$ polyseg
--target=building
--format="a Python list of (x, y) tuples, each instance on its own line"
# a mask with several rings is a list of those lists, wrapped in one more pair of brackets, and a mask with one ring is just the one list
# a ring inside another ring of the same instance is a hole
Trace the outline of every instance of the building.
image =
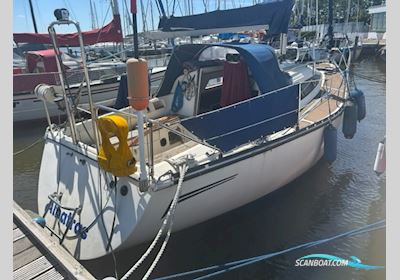
[(368, 10), (369, 14), (371, 14), (371, 19), (370, 30), (368, 31), (373, 32), (382, 33), (386, 32), (386, 5), (384, 2), (382, 5), (376, 6), (371, 6)]

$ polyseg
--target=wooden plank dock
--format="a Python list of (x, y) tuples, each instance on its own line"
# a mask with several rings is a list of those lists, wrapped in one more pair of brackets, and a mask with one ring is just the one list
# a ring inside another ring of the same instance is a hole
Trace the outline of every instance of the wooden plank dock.
[(54, 239), (42, 228), (14, 201), (13, 212), (13, 279), (20, 280), (26, 280), (33, 279), (38, 280), (53, 279), (57, 280), (62, 279), (96, 279), (75, 259), (59, 244), (58, 240)]

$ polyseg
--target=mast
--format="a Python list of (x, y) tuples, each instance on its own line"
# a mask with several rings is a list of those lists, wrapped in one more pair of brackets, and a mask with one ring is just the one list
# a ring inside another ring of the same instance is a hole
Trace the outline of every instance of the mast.
[(319, 22), (319, 6), (318, 4), (319, 0), (316, 0), (316, 8), (315, 6), (316, 12), (316, 26), (317, 34), (316, 32), (317, 40), (319, 39), (319, 30), (318, 26)]
[[(162, 4), (162, 0), (158, 0), (158, 2), (161, 12), (162, 16), (161, 14), (162, 17), (167, 17), (164, 7), (163, 2)], [(136, 1), (134, 0), (131, 0), (133, 3), (134, 1), (136, 6)], [(131, 5), (132, 7), (132, 4)]]
[(351, 0), (348, 0), (347, 3), (347, 7), (346, 18), (345, 23), (346, 21), (346, 33), (348, 32), (349, 20), (350, 14), (351, 4)]
[(133, 35), (134, 53), (134, 57), (138, 59), (139, 57), (138, 41), (137, 22), (137, 5), (136, 0), (131, 0), (131, 9), (133, 25)]
[(146, 32), (147, 30), (147, 16), (146, 14), (143, 0), (140, 0), (141, 11), (142, 15), (142, 21), (143, 27), (142, 25), (143, 32)]
[(151, 18), (152, 28), (153, 32), (155, 30), (154, 17), (153, 7), (153, 3), (154, 2), (150, 1), (150, 8)]
[(128, 34), (128, 30), (129, 26), (132, 26), (131, 17), (130, 19), (129, 11), (126, 1), (127, 0), (124, 0), (123, 3), (125, 8), (124, 11), (124, 16), (126, 23), (126, 34)]
[(114, 15), (119, 15), (119, 11), (118, 2), (117, 0), (111, 0), (111, 6), (113, 14)]
[(329, 23), (328, 30), (328, 34), (327, 32), (328, 38), (328, 43), (327, 48), (330, 50), (333, 46), (334, 45), (333, 38), (333, 0), (329, 0), (328, 5), (328, 25)]
[(357, 7), (356, 22), (356, 29), (357, 31), (356, 30), (357, 33), (360, 32), (359, 29), (359, 0), (357, 0)]
[[(116, 0), (111, 0), (111, 7), (113, 15), (113, 17), (115, 16), (119, 16), (119, 10), (118, 1)], [(122, 39), (121, 48), (121, 60), (125, 60), (126, 59), (125, 54), (124, 47), (124, 43)], [(121, 32), (123, 37), (122, 27), (121, 24), (121, 19), (119, 22), (119, 29)]]
[(33, 0), (29, 0), (29, 3), (31, 15), (33, 23), (35, 33), (38, 33), (36, 22), (33, 8), (32, 1)]

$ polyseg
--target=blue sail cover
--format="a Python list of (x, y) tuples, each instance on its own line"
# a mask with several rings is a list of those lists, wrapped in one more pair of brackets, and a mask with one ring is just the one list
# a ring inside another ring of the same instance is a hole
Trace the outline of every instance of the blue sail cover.
[(298, 122), (299, 90), (299, 85), (293, 85), (271, 93), (266, 94), (217, 110), (186, 119), (182, 120), (181, 124), (192, 133), (201, 139), (225, 152), (241, 145), (268, 135), (286, 128), (294, 126)]
[(270, 35), (275, 35), (281, 33), (287, 33), (294, 0), (276, 0), (247, 7), (225, 10), (219, 10), (206, 13), (188, 16), (176, 17), (172, 16), (168, 18), (164, 17), (161, 18), (158, 26), (159, 30), (166, 32), (184, 30), (194, 30), (213, 29), (250, 26), (267, 25), (269, 26), (268, 31)]

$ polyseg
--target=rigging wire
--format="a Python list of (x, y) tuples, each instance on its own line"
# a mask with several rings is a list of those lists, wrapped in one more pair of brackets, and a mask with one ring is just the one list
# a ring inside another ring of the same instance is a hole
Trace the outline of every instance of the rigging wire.
[(72, 15), (74, 20), (76, 21), (77, 19), (76, 14), (75, 14), (73, 9), (71, 5), (70, 5), (68, 0), (63, 0), (64, 5), (68, 8)]
[(39, 17), (38, 18), (41, 26), (45, 26), (44, 25), (42, 21), (42, 17), (41, 14), (37, 1), (33, 1), (35, 2), (36, 9)]
[(94, 0), (93, 4), (94, 16), (96, 27), (97, 28), (99, 28), (98, 14), (97, 13), (96, 3)]
[(146, 13), (144, 4), (143, 0), (140, 0), (141, 15), (142, 21), (143, 27), (142, 25), (142, 29), (145, 33), (147, 30), (147, 13)]
[(174, 15), (176, 3), (176, 0), (174, 0), (173, 2), (172, 13), (172, 17)]
[[(103, 19), (102, 24), (101, 26), (103, 26), (99, 29), (103, 29), (105, 24), (106, 19), (111, 8), (111, 1), (108, 7), (105, 15)], [(101, 32), (98, 32), (98, 37), (97, 35), (96, 43), (98, 42), (100, 38)]]
[(28, 18), (27, 11), (25, 5), (22, 5), (24, 10), (24, 16), (25, 20), (26, 30), (29, 30)]
[(169, 1), (167, 0), (165, 0), (166, 4), (166, 10), (168, 17), (170, 15), (169, 8)]
[(177, 7), (178, 7), (180, 12), (183, 17), (184, 15), (184, 13), (181, 6), (180, 1), (178, 1), (178, 3)]
[(156, 6), (159, 14), (161, 18), (162, 13), (161, 12), (161, 11), (158, 1), (154, 1), (156, 2)]
[(154, 2), (150, 1), (150, 8), (151, 20), (152, 28), (153, 32), (155, 30), (154, 17), (153, 3)]

